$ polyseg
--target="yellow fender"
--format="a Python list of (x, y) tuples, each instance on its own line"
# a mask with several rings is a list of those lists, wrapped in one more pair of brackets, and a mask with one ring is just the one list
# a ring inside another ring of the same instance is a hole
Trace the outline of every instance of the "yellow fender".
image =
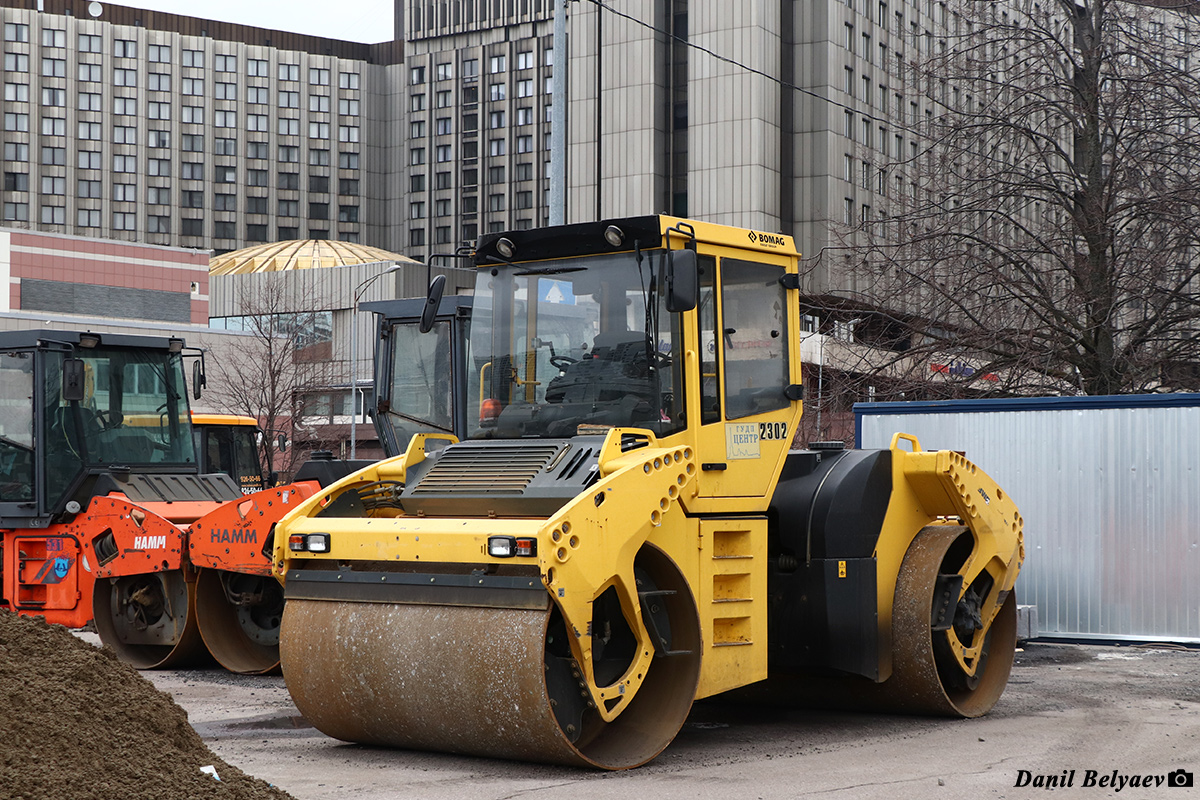
[[(616, 718), (635, 695), (646, 674), (655, 649), (642, 617), (634, 572), (634, 560), (642, 545), (679, 499), (682, 492), (697, 472), (693, 451), (689, 446), (659, 447), (654, 434), (641, 429), (616, 429), (608, 431), (599, 460), (601, 480), (554, 515), (539, 532), (539, 557), (543, 582), (562, 612), (571, 637), (571, 651), (583, 673), (595, 708), (607, 723)], [(637, 655), (625, 674), (609, 687), (597, 687), (593, 669), (591, 631), (592, 603), (610, 587), (615, 587), (627, 623), (639, 642)], [(622, 435), (633, 435), (647, 439), (647, 445), (627, 453), (621, 453)]]
[(293, 527), (302, 521), (316, 516), (340, 495), (361, 485), (383, 481), (405, 482), (407, 469), (425, 459), (426, 441), (439, 439), (457, 443), (459, 439), (451, 434), (435, 433), (422, 433), (412, 436), (404, 454), (374, 463), (337, 481), (299, 505), (276, 524), (275, 533), (272, 572), (280, 582), (284, 582), (287, 557), (288, 537)]
[[(979, 611), (984, 624), (970, 645), (963, 646), (952, 637), (947, 638), (957, 661), (965, 674), (974, 675), (984, 644), (984, 631), (989, 628), (1012, 590), (1024, 559), (1023, 520), (1015, 504), (991, 477), (960, 453), (947, 450), (923, 452), (916, 437), (898, 432), (890, 442), (896, 475), (911, 494), (908, 505), (918, 520), (935, 520), (950, 524), (959, 522), (970, 530), (976, 543), (962, 569), (964, 594), (982, 572), (987, 571), (993, 579), (992, 586)], [(881, 574), (896, 576), (908, 544), (925, 523), (906, 526), (908, 535), (902, 547), (888, 547), (896, 568), (881, 569)], [(912, 453), (900, 448), (901, 440), (912, 444)], [(893, 530), (890, 513), (885, 523), (885, 532)], [(881, 599), (888, 598), (890, 620), (890, 592), (881, 592)], [(881, 536), (880, 555), (883, 561), (884, 543)], [(895, 484), (898, 489), (902, 484), (898, 479)]]

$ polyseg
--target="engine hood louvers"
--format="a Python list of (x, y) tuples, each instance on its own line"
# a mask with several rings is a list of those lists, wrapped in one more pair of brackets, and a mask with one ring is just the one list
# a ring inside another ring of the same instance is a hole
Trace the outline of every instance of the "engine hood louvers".
[(410, 494), (416, 496), (426, 494), (519, 494), (566, 449), (566, 445), (558, 442), (532, 445), (522, 442), (506, 442), (499, 444), (476, 445), (468, 444), (447, 448), (443, 455), (412, 489)]
[(583, 436), (566, 439), (468, 441), (451, 445), (413, 466), (400, 502), (405, 512), (432, 515), (463, 514), (468, 506), (476, 513), (503, 516), (535, 516), (552, 514), (586, 487), (597, 475), (595, 468), (603, 442), (602, 436)]

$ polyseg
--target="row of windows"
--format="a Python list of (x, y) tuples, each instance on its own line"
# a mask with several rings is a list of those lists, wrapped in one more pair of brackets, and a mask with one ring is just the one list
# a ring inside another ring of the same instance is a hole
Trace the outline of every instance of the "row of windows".
[[(42, 204), (39, 210), (41, 222), (49, 224), (65, 224), (65, 206)], [(77, 209), (77, 225), (84, 227), (100, 227), (100, 209)], [(28, 221), (28, 203), (5, 203), (5, 219), (13, 221)], [(359, 223), (359, 206), (337, 206), (338, 221), (344, 223)], [(308, 220), (328, 220), (330, 211), (329, 203), (309, 203)], [(268, 213), (267, 198), (247, 198), (249, 207), (246, 213), (264, 215)], [(281, 201), (278, 215), (282, 217), (299, 217), (296, 201)], [(132, 230), (133, 228), (120, 226), (114, 221), (120, 219), (124, 225), (124, 221), (135, 216), (135, 212), (113, 211), (114, 225), (115, 230)], [(214, 207), (219, 211), (236, 211), (237, 197), (233, 195), (217, 195), (230, 202)], [(150, 201), (149, 205), (170, 205), (169, 197), (164, 196)], [(148, 232), (169, 233), (169, 230), (156, 230), (152, 226)], [(160, 215), (147, 215), (151, 219), (170, 219)]]
[[(28, 113), (6, 112), (4, 116), (4, 130), (12, 132), (26, 132), (30, 130)], [(44, 136), (66, 136), (66, 120), (62, 118), (41, 117), (41, 131)], [(98, 122), (78, 122), (77, 133), (79, 139), (97, 141), (102, 140), (102, 124)], [(270, 131), (270, 121), (268, 115), (245, 115), (245, 131), (265, 133)], [(236, 128), (239, 122), (236, 111), (214, 111), (214, 127), (226, 129)], [(300, 120), (280, 118), (276, 120), (276, 130), (279, 135), (300, 136), (301, 126)], [(324, 122), (309, 122), (308, 127), (308, 138), (318, 140), (329, 140), (333, 126)], [(337, 126), (337, 141), (344, 143), (360, 143), (360, 128), (356, 126)], [(114, 126), (114, 143), (136, 144), (136, 128), (128, 126)], [(170, 111), (166, 104), (150, 104), (149, 119), (157, 121), (170, 120)], [(203, 108), (183, 107), (182, 121), (186, 123), (203, 123)]]
[[(434, 227), (434, 243), (439, 245), (450, 244), (452, 240), (452, 227), (448, 225)], [(411, 228), (409, 234), (409, 247), (422, 247), (426, 245), (426, 229), (421, 227)], [(479, 229), (476, 223), (464, 223), (461, 229), (462, 241), (472, 241), (477, 238)], [(518, 218), (512, 227), (519, 230), (531, 229), (534, 221), (529, 218)], [(487, 228), (488, 232), (495, 233), (502, 232), (509, 227), (505, 222), (495, 221), (488, 224)]]
[[(533, 164), (527, 162), (514, 165), (513, 178), (516, 182), (534, 180)], [(487, 173), (488, 183), (494, 185), (506, 184), (506, 169), (503, 165), (488, 167)], [(448, 190), (452, 188), (452, 173), (448, 171), (438, 171), (434, 177), (434, 190)], [(410, 193), (421, 193), (426, 191), (426, 175), (422, 173), (410, 175)], [(464, 185), (476, 185), (478, 173), (475, 168), (464, 170)], [(463, 198), (465, 203), (472, 198)]]
[[(116, 231), (133, 232), (137, 230), (137, 214), (130, 212), (114, 212), (111, 217), (111, 228)], [(66, 208), (59, 206), (42, 206), (39, 211), (41, 224), (66, 225)], [(170, 234), (172, 217), (163, 215), (146, 215), (146, 234)], [(6, 202), (3, 206), (3, 221), (29, 221), (29, 204)], [(101, 228), (101, 211), (92, 209), (79, 209), (76, 213), (76, 225), (83, 228)], [(180, 235), (198, 237), (203, 235), (204, 218), (181, 218), (180, 223)], [(214, 221), (214, 239), (235, 239), (237, 234), (237, 223), (232, 221)], [(268, 225), (246, 223), (246, 239), (250, 241), (268, 241)], [(299, 228), (294, 226), (278, 226), (278, 237), (282, 240), (299, 238)], [(338, 236), (344, 241), (356, 242), (359, 238), (357, 232), (343, 230)], [(327, 239), (327, 232), (322, 230), (309, 230), (309, 238)]]
[[(28, 84), (7, 82), (4, 86), (4, 100), (12, 102), (29, 102)], [(42, 88), (42, 105), (49, 107), (66, 107), (67, 93), (65, 89), (53, 88)], [(102, 94), (84, 92), (77, 95), (77, 106), (80, 111), (102, 111)], [(119, 115), (134, 115), (138, 113), (136, 96), (113, 97), (113, 113)], [(182, 94), (186, 96), (206, 96), (203, 79), (183, 79), (182, 84)], [(249, 87), (246, 92), (248, 104), (269, 105), (269, 91), (265, 88)], [(338, 113), (342, 116), (360, 116), (360, 101), (355, 99), (338, 99)], [(332, 99), (326, 95), (309, 95), (309, 108), (311, 112), (330, 112)], [(280, 91), (278, 95), (278, 107), (284, 109), (300, 107), (300, 92)], [(218, 100), (237, 100), (237, 88), (236, 84), (216, 83), (214, 97)], [(171, 103), (150, 101), (147, 105), (151, 118), (169, 119)]]
[[(534, 191), (518, 191), (513, 193), (513, 208), (518, 209), (531, 209), (534, 205)], [(433, 202), (434, 217), (446, 217), (453, 216), (452, 199), (438, 199)], [(505, 210), (506, 200), (506, 195), (498, 193), (487, 195), (487, 212), (501, 212)], [(427, 215), (427, 205), (425, 201), (410, 201), (409, 219), (415, 220), (424, 219)], [(461, 200), (462, 214), (474, 214), (478, 212), (478, 198), (474, 196), (463, 196)]]
[[(185, 96), (206, 96), (204, 78), (184, 78), (181, 82), (181, 94)], [(151, 91), (172, 92), (171, 75), (162, 73), (149, 73), (147, 88)], [(246, 87), (246, 103), (253, 105), (269, 105), (270, 99), (268, 87)], [(137, 73), (132, 70), (114, 70), (113, 85), (125, 88), (137, 88)], [(215, 82), (213, 97), (218, 100), (237, 100), (238, 86), (232, 83)], [(77, 76), (81, 82), (100, 82), (102, 77), (98, 65), (80, 64)], [(65, 77), (65, 62), (43, 58), (43, 77)], [(338, 102), (338, 113), (344, 116), (360, 116), (360, 100), (342, 97)], [(278, 96), (278, 108), (300, 108), (300, 91), (279, 91)], [(309, 95), (309, 111), (330, 113), (332, 99), (327, 95)], [(43, 105), (65, 106), (65, 89), (43, 89)], [(100, 94), (82, 93), (78, 105), (83, 110), (100, 110)], [(28, 63), (20, 60), (25, 57), (14, 54), (5, 54), (5, 63), (7, 71), (26, 71), (20, 68)], [(24, 96), (13, 100), (28, 101), (28, 88), (25, 84), (7, 83), (5, 87), (24, 87)], [(116, 99), (134, 102), (135, 97), (123, 97)], [(48, 101), (47, 97), (56, 98), (62, 96), (58, 101)], [(47, 96), (47, 92), (59, 94)], [(114, 113), (133, 113), (118, 111)]]
[[(515, 137), (516, 153), (523, 154), (535, 152), (535, 143), (533, 135), (520, 135)], [(488, 140), (488, 155), (494, 157), (507, 155), (507, 140), (502, 138)], [(453, 145), (443, 144), (433, 148), (437, 163), (445, 163), (453, 160)], [(427, 147), (411, 147), (409, 166), (418, 166), (426, 163), (427, 155)], [(463, 141), (461, 146), (463, 159), (473, 159), (479, 156), (478, 141)], [(544, 135), (543, 149), (550, 150), (550, 133)]]
[[(65, 167), (67, 152), (66, 147), (43, 145), (40, 149), (40, 164)], [(9, 142), (4, 144), (4, 161), (29, 162), (29, 144)], [(147, 146), (152, 149), (170, 148), (171, 134), (167, 131), (150, 130), (147, 134)], [(217, 155), (237, 156), (237, 139), (217, 138), (214, 142), (213, 153)], [(279, 145), (277, 151), (279, 163), (300, 163), (300, 147), (291, 145)], [(197, 134), (185, 134), (181, 137), (183, 152), (204, 152), (204, 136)], [(267, 160), (270, 152), (268, 142), (247, 142), (246, 158)], [(331, 163), (331, 152), (326, 149), (310, 149), (308, 155), (309, 166), (328, 167)], [(339, 152), (338, 157), (338, 169), (355, 170), (360, 169), (360, 153)], [(93, 151), (79, 151), (79, 168), (99, 168), (100, 153)], [(129, 136), (133, 128), (121, 128), (122, 136)]]
[[(81, 177), (76, 183), (77, 196), (82, 199), (98, 199), (102, 197), (101, 181)], [(3, 178), (4, 191), (29, 191), (29, 175), (22, 172), (5, 172)], [(57, 176), (42, 176), (40, 190), (43, 195), (66, 195), (66, 178)], [(170, 186), (147, 187), (146, 201), (151, 204), (170, 204)], [(114, 201), (136, 201), (136, 184), (115, 183), (112, 192)], [(360, 192), (359, 179), (339, 179), (338, 184), (338, 195), (350, 197), (358, 196)], [(309, 193), (329, 193), (331, 185), (327, 176), (309, 176)], [(203, 208), (203, 191), (184, 190), (182, 194), (183, 207)], [(277, 188), (298, 190), (300, 183), (299, 173), (280, 173)], [(201, 179), (203, 175), (203, 164), (184, 162), (182, 175), (183, 179)], [(217, 167), (216, 183), (236, 183), (236, 169)], [(235, 205), (224, 205), (232, 195), (216, 193), (214, 203), (217, 210), (237, 210)], [(127, 157), (116, 157), (113, 171), (128, 174), (136, 171), (127, 168)], [(255, 177), (254, 182), (247, 182), (252, 186), (266, 186), (266, 176), (259, 171), (250, 171)], [(285, 215), (296, 216), (294, 200), (280, 200), (280, 213), (284, 214), (284, 203), (291, 203), (291, 213)], [(249, 208), (250, 213), (266, 213), (266, 198), (250, 198), (263, 203), (262, 209)], [(170, 176), (159, 168), (157, 176)]]
[[(535, 96), (535, 84), (533, 79), (524, 79), (516, 82), (516, 98), (529, 98)], [(488, 88), (489, 101), (499, 102), (507, 99), (507, 83), (491, 83)], [(461, 99), (465, 106), (479, 103), (479, 86), (467, 86), (462, 88)], [(437, 108), (449, 108), (453, 106), (453, 92), (449, 90), (440, 90), (434, 93)], [(427, 95), (423, 93), (415, 93), (410, 96), (410, 110), (415, 112), (424, 111), (427, 107)], [(543, 92), (546, 96), (552, 94), (552, 79), (546, 78)]]
[[(465, 187), (473, 187), (479, 185), (479, 169), (470, 165), (461, 170), (461, 185)], [(533, 178), (531, 164), (516, 164), (516, 180), (529, 180)], [(503, 167), (491, 167), (488, 171), (489, 183), (496, 184), (503, 183)], [(411, 191), (425, 191), (425, 180), (423, 175), (414, 175), (409, 178)], [(450, 188), (448, 172), (437, 172), (436, 177), (438, 189)], [(545, 171), (549, 173), (549, 161)], [(469, 198), (463, 198), (465, 202)]]
[[(3, 36), (7, 42), (29, 42), (29, 26), (21, 23), (5, 23)], [(94, 34), (78, 34), (78, 53), (102, 53), (102, 37)], [(154, 63), (172, 63), (172, 48), (168, 45), (147, 45), (147, 61)], [(214, 72), (233, 73), (238, 72), (238, 55), (218, 54), (213, 57)], [(138, 58), (137, 41), (117, 39), (113, 41), (113, 56), (119, 58)], [(42, 47), (66, 48), (66, 34), (65, 30), (42, 29)], [(263, 59), (245, 58), (246, 75), (252, 77), (270, 77), (269, 61)], [(192, 68), (205, 68), (205, 52), (200, 50), (182, 49), (181, 66)], [(329, 68), (310, 67), (308, 71), (309, 85), (330, 86), (331, 72)], [(299, 81), (300, 69), (298, 64), (278, 63), (276, 69), (277, 79), (285, 81)], [(360, 73), (343, 71), (339, 76), (339, 88), (356, 90), (360, 88)], [(65, 65), (62, 73), (51, 73), (57, 77), (65, 77)], [(26, 55), (24, 71), (28, 72)], [(61, 59), (47, 59), (54, 61), (66, 61)]]
[[(534, 53), (530, 50), (516, 53), (515, 70), (521, 71), (533, 68), (535, 63)], [(497, 74), (505, 72), (507, 60), (505, 55), (495, 55), (488, 58), (488, 74)], [(479, 74), (479, 59), (467, 59), (462, 62), (462, 77), (466, 79), (477, 78)], [(453, 79), (453, 64), (448, 62), (435, 64), (435, 75), (437, 81)], [(410, 85), (420, 85), (426, 83), (426, 66), (415, 66), (410, 69)], [(545, 52), (545, 65), (553, 66), (553, 50), (548, 48)]]
[[(517, 128), (533, 124), (534, 118), (534, 109), (530, 107), (515, 108), (515, 119)], [(505, 128), (507, 115), (505, 110), (491, 111), (488, 115), (488, 126), (491, 130)], [(436, 136), (453, 134), (453, 119), (449, 117), (437, 117), (434, 122)], [(462, 115), (462, 127), (464, 134), (478, 130), (478, 113), (471, 112)], [(410, 123), (410, 138), (415, 139), (423, 138), (426, 134), (426, 120), (415, 120)], [(547, 105), (545, 109), (545, 122), (551, 122), (552, 106)]]

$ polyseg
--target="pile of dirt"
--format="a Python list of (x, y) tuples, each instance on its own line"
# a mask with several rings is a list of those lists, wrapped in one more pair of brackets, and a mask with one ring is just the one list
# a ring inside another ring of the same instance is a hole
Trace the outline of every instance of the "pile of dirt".
[[(67, 629), (0, 610), (0, 796), (17, 800), (138, 800), (190, 800), (194, 798), (223, 798), (235, 800), (288, 800), (290, 795), (244, 773), (215, 757), (188, 723), (186, 712), (107, 648), (98, 649), (72, 635)], [(200, 770), (208, 765), (214, 767), (220, 781)]]

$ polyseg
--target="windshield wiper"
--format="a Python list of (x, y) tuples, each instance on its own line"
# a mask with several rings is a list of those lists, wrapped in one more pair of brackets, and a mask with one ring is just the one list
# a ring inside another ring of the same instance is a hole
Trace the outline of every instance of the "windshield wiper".
[(588, 267), (545, 267), (526, 270), (514, 273), (515, 276), (546, 275), (553, 275), (569, 273), (581, 271), (586, 271)]
[(401, 419), (421, 425), (426, 425), (448, 433), (454, 433), (450, 427), (443, 426), (433, 422), (392, 410), (385, 412)]

